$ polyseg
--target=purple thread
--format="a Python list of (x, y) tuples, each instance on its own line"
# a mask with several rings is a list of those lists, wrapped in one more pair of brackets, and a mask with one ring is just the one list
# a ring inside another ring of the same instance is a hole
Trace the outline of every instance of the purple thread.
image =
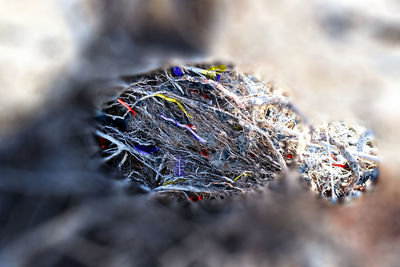
[(181, 156), (179, 156), (175, 164), (174, 173), (176, 177), (184, 176), (185, 175), (184, 168), (184, 164)]
[(201, 142), (201, 140), (195, 135), (191, 132), (192, 135), (196, 140)]
[(188, 125), (182, 124), (181, 124), (175, 120), (164, 116), (160, 114), (159, 117), (167, 121), (173, 122), (175, 125), (180, 127), (185, 128), (190, 131), (193, 137), (198, 141), (204, 143), (208, 142), (207, 141), (196, 134)]

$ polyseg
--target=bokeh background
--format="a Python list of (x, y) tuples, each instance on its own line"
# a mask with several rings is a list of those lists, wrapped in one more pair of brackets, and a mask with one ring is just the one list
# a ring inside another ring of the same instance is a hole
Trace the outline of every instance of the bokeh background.
[[(127, 31), (134, 39), (134, 46), (144, 49), (150, 54), (146, 57), (132, 55), (131, 66), (124, 62), (126, 74), (152, 65), (182, 57), (185, 52), (196, 58), (207, 58), (233, 61), (240, 70), (251, 72), (285, 90), (308, 115), (316, 121), (329, 120), (356, 120), (373, 129), (381, 140), (380, 145), (386, 159), (398, 162), (397, 149), (398, 126), (400, 122), (399, 88), (400, 80), (400, 2), (393, 0), (344, 1), (314, 0), (305, 2), (293, 0), (277, 1), (201, 1), (197, 4), (189, 4), (184, 1), (155, 0), (147, 1), (114, 1), (114, 3), (85, 0), (59, 1), (43, 0), (33, 2), (23, 0), (19, 1), (2, 1), (0, 28), (0, 102), (0, 115), (1, 131), (6, 132), (18, 123), (19, 119), (28, 117), (40, 110), (55, 78), (82, 63), (82, 53), (90, 42), (105, 43), (117, 43), (112, 36), (98, 36), (105, 24), (114, 31)], [(118, 47), (125, 41), (119, 40), (115, 47), (103, 48), (109, 60), (125, 61), (127, 49)], [(119, 72), (103, 66), (98, 76), (116, 76)], [(167, 49), (170, 53), (164, 54)]]
[[(314, 259), (308, 266), (396, 266), (398, 257), (400, 229), (399, 207), (400, 145), (398, 141), (400, 120), (400, 2), (395, 0), (312, 0), (308, 1), (290, 0), (273, 1), (225, 0), (216, 1), (150, 0), (146, 1), (44, 0), (31, 1), (27, 0), (11, 1), (1, 0), (0, 11), (0, 133), (2, 144), (19, 137), (27, 125), (35, 124), (37, 118), (57, 108), (58, 102), (68, 91), (75, 92), (74, 84), (112, 80), (121, 75), (129, 75), (171, 62), (214, 60), (233, 62), (239, 70), (251, 73), (271, 84), (278, 90), (285, 91), (313, 123), (336, 120), (356, 122), (374, 130), (380, 150), (382, 177), (375, 191), (345, 207), (322, 207), (305, 197), (300, 210), (308, 210), (305, 215), (295, 208), (286, 210), (285, 206), (296, 205), (291, 192), (285, 201), (248, 202), (249, 211), (234, 212), (231, 219), (236, 222), (220, 232), (238, 232), (239, 242), (245, 239), (250, 248), (241, 256), (231, 258), (217, 248), (220, 244), (211, 242), (217, 221), (183, 240), (189, 258), (200, 258), (212, 251), (220, 251), (215, 263), (240, 266), (253, 266), (262, 261), (263, 254), (252, 248), (251, 244), (266, 244), (256, 238), (258, 232), (268, 231), (262, 226), (268, 224), (270, 217), (281, 216), (275, 209), (285, 209), (283, 217), (292, 220), (299, 217), (303, 225), (316, 225), (315, 231), (310, 230), (313, 236), (318, 236), (304, 252)], [(166, 254), (160, 254), (162, 259), (168, 258), (170, 266), (187, 266), (178, 253), (182, 247), (178, 245)], [(260, 219), (250, 238), (240, 235), (243, 227), (254, 214)], [(319, 245), (319, 234), (331, 243), (321, 256), (311, 255)], [(281, 232), (297, 236), (300, 230), (291, 224)], [(199, 237), (209, 248), (190, 249)], [(336, 260), (336, 254), (351, 258), (352, 262), (348, 264)], [(164, 214), (161, 208), (153, 207), (155, 211), (178, 223), (183, 221)], [(131, 214), (137, 216), (146, 201), (142, 200)], [(266, 214), (259, 211), (265, 206), (275, 210)], [(273, 241), (286, 242), (289, 238), (280, 236)], [(315, 222), (318, 218), (328, 225), (322, 226)], [(306, 235), (295, 239), (301, 245)], [(144, 219), (137, 229), (141, 229), (148, 222)], [(7, 251), (15, 251), (5, 240)], [(17, 256), (28, 252), (15, 249)], [(187, 229), (197, 224), (185, 223)], [(102, 249), (85, 244), (92, 250)], [(6, 221), (10, 216), (3, 215), (2, 220)], [(13, 221), (25, 220), (16, 216)], [(81, 255), (81, 262), (89, 262)], [(159, 217), (153, 214), (145, 218)], [(161, 228), (160, 233), (169, 232)]]

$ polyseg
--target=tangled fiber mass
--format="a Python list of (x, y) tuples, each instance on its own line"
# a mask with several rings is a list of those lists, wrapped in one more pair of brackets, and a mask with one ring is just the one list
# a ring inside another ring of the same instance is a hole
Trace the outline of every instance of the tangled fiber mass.
[(232, 66), (195, 65), (160, 69), (141, 75), (125, 78), (127, 85), (117, 99), (104, 103), (100, 114), (96, 118), (97, 122), (96, 138), (100, 146), (100, 153), (106, 165), (118, 170), (121, 176), (138, 185), (146, 192), (166, 193), (195, 201), (205, 198), (220, 198), (248, 191), (267, 184), (279, 173), (284, 174), (288, 172), (288, 166), (295, 166), (311, 189), (324, 197), (334, 200), (358, 196), (369, 181), (375, 181), (379, 174), (377, 167), (378, 158), (372, 132), (355, 125), (351, 126), (343, 122), (337, 122), (314, 127), (289, 99), (277, 92), (270, 86), (259, 81), (255, 77), (237, 72)]

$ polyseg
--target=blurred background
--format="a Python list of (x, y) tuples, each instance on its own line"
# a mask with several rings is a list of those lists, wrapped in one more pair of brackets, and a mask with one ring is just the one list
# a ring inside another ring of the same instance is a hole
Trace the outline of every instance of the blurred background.
[[(396, 0), (308, 0), (254, 1), (203, 0), (199, 1), (167, 0), (127, 1), (64, 0), (10, 1), (2, 0), (0, 11), (0, 136), (3, 145), (21, 132), (27, 124), (35, 124), (36, 118), (55, 110), (65, 94), (82, 91), (82, 84), (111, 80), (123, 75), (129, 75), (173, 62), (221, 60), (234, 63), (240, 71), (252, 73), (264, 81), (285, 92), (314, 123), (337, 120), (356, 122), (374, 130), (382, 158), (382, 179), (375, 192), (359, 200), (351, 207), (332, 209), (308, 203), (307, 207), (312, 215), (303, 218), (304, 226), (320, 214), (330, 223), (328, 232), (320, 231), (335, 240), (348, 238), (350, 241), (340, 253), (351, 254), (357, 264), (341, 266), (366, 266), (362, 259), (374, 266), (395, 266), (400, 227), (399, 208), (399, 155), (400, 145), (398, 141), (400, 120), (400, 2)], [(334, 260), (336, 253), (320, 255), (310, 266), (338, 266), (340, 262)], [(248, 213), (231, 215), (239, 221), (230, 229), (237, 229), (254, 213)], [(172, 250), (170, 266), (190, 266), (180, 263), (178, 252)], [(258, 254), (249, 258), (243, 257), (240, 266), (253, 266)], [(283, 206), (266, 201), (271, 204), (254, 204), (257, 208)], [(290, 209), (287, 216), (292, 219), (300, 215)], [(263, 227), (261, 222), (255, 229), (262, 231)], [(319, 246), (316, 240), (309, 250)], [(373, 254), (367, 255), (372, 246)], [(293, 204), (288, 200), (285, 205)], [(70, 105), (65, 103), (59, 107)]]
[(296, 0), (274, 1), (200, 1), (195, 3), (183, 1), (156, 0), (146, 1), (96, 1), (84, 0), (60, 1), (42, 0), (33, 2), (23, 0), (19, 1), (3, 1), (1, 10), (0, 31), (0, 120), (2, 132), (7, 132), (22, 118), (26, 118), (40, 110), (55, 78), (77, 69), (97, 68), (90, 75), (100, 77), (115, 76), (127, 74), (165, 62), (183, 58), (198, 59), (220, 59), (234, 62), (240, 70), (250, 72), (288, 92), (301, 109), (316, 121), (329, 120), (357, 120), (374, 129), (380, 139), (385, 158), (399, 163), (396, 141), (400, 116), (399, 93), (400, 75), (400, 2), (393, 0), (342, 1), (314, 0), (305, 2)]

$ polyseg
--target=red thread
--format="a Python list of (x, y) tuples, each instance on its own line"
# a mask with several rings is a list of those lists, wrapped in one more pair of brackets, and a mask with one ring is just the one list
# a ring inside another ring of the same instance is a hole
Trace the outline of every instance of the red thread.
[(106, 140), (104, 138), (100, 137), (98, 137), (98, 140), (100, 145), (102, 149), (105, 149), (106, 147)]
[(187, 124), (187, 126), (191, 128), (192, 130), (196, 131), (197, 129), (197, 127), (191, 124)]
[(136, 113), (127, 103), (126, 103), (120, 99), (116, 100), (122, 105), (128, 109), (135, 117)]
[(349, 170), (349, 167), (347, 163), (345, 164), (339, 164), (333, 163), (332, 166), (335, 166), (343, 168), (347, 170)]
[(201, 154), (206, 157), (210, 157), (209, 156), (207, 152), (207, 150), (203, 149), (202, 151), (201, 149)]
[(203, 196), (201, 195), (197, 196), (191, 196), (190, 199), (191, 201), (195, 202), (199, 201), (203, 199)]
[[(211, 99), (204, 93), (202, 93), (201, 96), (206, 99)], [(200, 94), (201, 93), (197, 90), (192, 89), (191, 92), (194, 93)]]
[(293, 155), (289, 154), (286, 156), (288, 159), (293, 159)]

